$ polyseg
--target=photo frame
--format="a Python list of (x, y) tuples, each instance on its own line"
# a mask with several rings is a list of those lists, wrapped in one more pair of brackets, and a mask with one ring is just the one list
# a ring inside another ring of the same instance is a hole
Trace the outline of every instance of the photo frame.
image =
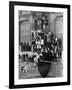
[(56, 4), (40, 3), (26, 2), (22, 2), (10, 1), (9, 4), (9, 87), (10, 89), (15, 88), (23, 88), (36, 87), (55, 86), (66, 85), (70, 85), (70, 5), (60, 4)]

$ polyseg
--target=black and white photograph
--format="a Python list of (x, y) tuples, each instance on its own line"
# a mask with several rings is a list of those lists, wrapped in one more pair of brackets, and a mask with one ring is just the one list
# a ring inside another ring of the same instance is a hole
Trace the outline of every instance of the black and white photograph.
[(63, 75), (63, 61), (62, 57), (63, 49), (63, 13), (59, 12), (42, 12), (28, 11), (20, 10), (19, 13), (19, 61), (18, 59), (19, 63), (19, 79), (23, 79), (36, 78), (42, 78), (46, 77), (49, 78), (62, 77)]
[[(13, 50), (12, 53), (14, 55), (12, 58), (14, 57), (14, 60), (11, 59), (10, 65), (11, 65), (10, 67), (13, 73), (13, 81), (11, 81), (12, 80), (11, 77), (10, 77), (11, 86), (15, 87), (27, 87), (28, 85), (30, 88), (32, 84), (33, 88), (35, 86), (43, 86), (47, 85), (45, 86), (60, 85), (65, 85), (69, 84), (70, 77), (69, 76), (70, 71), (69, 66), (70, 61), (69, 56), (69, 48), (68, 50), (69, 44), (69, 40), (70, 40), (68, 36), (69, 32), (69, 13), (71, 12), (67, 11), (71, 8), (69, 6), (65, 5), (60, 5), (56, 6), (52, 4), (41, 4), (41, 6), (38, 2), (37, 4), (31, 3), (26, 3), (14, 2), (16, 3), (11, 3), (12, 7), (12, 13), (10, 10), (10, 15), (11, 30), (13, 30), (13, 35), (11, 39), (12, 39), (12, 45), (14, 45), (12, 49)], [(11, 18), (12, 16), (13, 18), (13, 19)], [(11, 32), (10, 35), (12, 35)], [(14, 41), (13, 39), (14, 37)], [(16, 86), (13, 86), (14, 85)]]

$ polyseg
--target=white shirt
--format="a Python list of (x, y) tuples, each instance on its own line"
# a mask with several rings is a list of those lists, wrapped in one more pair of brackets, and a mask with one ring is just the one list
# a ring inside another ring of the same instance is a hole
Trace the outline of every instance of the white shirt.
[(45, 40), (41, 39), (41, 45), (44, 45), (44, 41)]

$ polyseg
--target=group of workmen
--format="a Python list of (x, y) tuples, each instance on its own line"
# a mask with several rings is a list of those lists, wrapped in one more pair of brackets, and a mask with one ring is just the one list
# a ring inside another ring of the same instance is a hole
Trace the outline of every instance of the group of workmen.
[(53, 33), (49, 32), (47, 33), (49, 34), (44, 34), (44, 38), (43, 35), (41, 38), (41, 35), (38, 35), (35, 40), (34, 39), (32, 43), (33, 47), (33, 51), (38, 51), (38, 53), (41, 52), (46, 52), (50, 54), (51, 56), (52, 58), (52, 56), (56, 57), (60, 57), (61, 59), (62, 53), (62, 40), (57, 38)]

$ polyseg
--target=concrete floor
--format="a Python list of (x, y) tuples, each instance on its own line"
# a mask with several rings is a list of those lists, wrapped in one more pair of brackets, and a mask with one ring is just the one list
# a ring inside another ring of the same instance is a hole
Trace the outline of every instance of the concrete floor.
[[(28, 66), (29, 68), (27, 69), (30, 69), (26, 72), (22, 72), (21, 69), (22, 66), (26, 66), (26, 62), (21, 62), (20, 60), (19, 65), (19, 79), (23, 79), (36, 78), (42, 78), (39, 72), (37, 65), (35, 67), (34, 64), (30, 62)], [(48, 79), (50, 77), (62, 77), (63, 75), (63, 67), (62, 60), (59, 58), (57, 61), (51, 62), (51, 66), (49, 71), (47, 75)]]

